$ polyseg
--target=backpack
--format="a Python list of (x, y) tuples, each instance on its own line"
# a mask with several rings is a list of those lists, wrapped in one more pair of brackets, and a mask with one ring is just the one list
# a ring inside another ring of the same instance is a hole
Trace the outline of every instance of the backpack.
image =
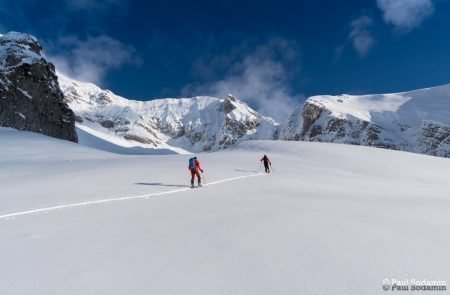
[(197, 168), (196, 167), (195, 160), (197, 159), (193, 158), (190, 158), (189, 161), (189, 169)]

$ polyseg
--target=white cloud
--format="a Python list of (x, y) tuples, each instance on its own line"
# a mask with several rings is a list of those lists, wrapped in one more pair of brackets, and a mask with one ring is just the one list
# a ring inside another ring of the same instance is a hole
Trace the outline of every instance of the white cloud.
[[(242, 58), (228, 57), (220, 57), (218, 62), (222, 64), (224, 60), (236, 60), (228, 65), (230, 69), (226, 74), (224, 79), (215, 81), (199, 86), (187, 85), (182, 92), (183, 95), (207, 95), (224, 98), (226, 94), (230, 93), (239, 99), (244, 101), (254, 108), (263, 115), (271, 116), (277, 120), (284, 121), (288, 115), (292, 113), (293, 108), (298, 105), (304, 97), (301, 95), (294, 95), (290, 89), (289, 84), (290, 78), (292, 74), (287, 68), (287, 64), (296, 64), (295, 67), (299, 67), (299, 55), (298, 46), (293, 42), (280, 38), (272, 40), (266, 44), (258, 46), (255, 50)], [(203, 67), (199, 70), (204, 74), (208, 74), (211, 71)]]
[(368, 53), (375, 43), (375, 40), (370, 30), (373, 25), (373, 20), (369, 17), (364, 15), (356, 19), (351, 22), (351, 31), (349, 35), (349, 38), (352, 42), (354, 48), (360, 57), (365, 57)]
[(49, 58), (55, 65), (56, 69), (64, 74), (77, 80), (100, 84), (102, 83), (104, 77), (109, 70), (121, 67), (126, 64), (138, 64), (142, 61), (136, 56), (135, 49), (131, 46), (127, 46), (119, 41), (104, 35), (94, 37), (90, 37), (85, 40), (81, 40), (74, 37), (69, 37), (61, 38), (57, 43), (52, 45), (51, 48), (57, 48), (57, 53), (54, 54), (50, 53)]
[(382, 10), (384, 19), (386, 23), (393, 24), (398, 30), (407, 32), (417, 27), (422, 23), (424, 19), (431, 15), (434, 11), (432, 0), (377, 0), (378, 7)]

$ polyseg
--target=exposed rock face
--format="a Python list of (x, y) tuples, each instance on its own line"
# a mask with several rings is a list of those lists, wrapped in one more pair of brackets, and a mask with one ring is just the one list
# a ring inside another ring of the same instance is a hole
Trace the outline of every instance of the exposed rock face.
[[(101, 121), (100, 124), (105, 128), (114, 128), (115, 124), (115, 122), (111, 120), (103, 120), (105, 121)], [(82, 123), (81, 121), (80, 123)]]
[(304, 104), (293, 113), (283, 127), (279, 138), (283, 140), (294, 140), (328, 142), (370, 146), (421, 153), (437, 156), (450, 157), (450, 85), (396, 94), (353, 96), (348, 95), (336, 96), (318, 96), (309, 98)]
[(450, 126), (439, 123), (441, 122), (425, 121), (421, 125), (419, 131), (418, 141), (421, 148), (420, 152), (427, 154), (437, 156), (446, 157), (450, 157)]
[(103, 90), (92, 84), (75, 81), (59, 74), (59, 81), (67, 102), (77, 115), (77, 121), (80, 127), (87, 127), (95, 133), (99, 132), (109, 136), (114, 136), (114, 140), (127, 141), (123, 144), (141, 145), (153, 148), (176, 149), (181, 149), (193, 152), (204, 151), (212, 151), (224, 149), (242, 140), (255, 139), (274, 139), (278, 124), (271, 119), (262, 116), (229, 94), (225, 99), (209, 97), (201, 97), (174, 99), (160, 99), (148, 101), (135, 101), (122, 98), (107, 90)]
[(310, 102), (306, 102), (303, 107), (303, 115), (302, 113), (303, 124), (299, 134), (294, 134), (294, 140), (315, 141), (319, 141), (340, 143), (358, 145), (363, 145), (394, 149), (399, 149), (395, 143), (390, 143), (387, 139), (383, 141), (380, 138), (383, 128), (371, 122), (366, 121), (350, 116), (346, 118), (333, 116), (330, 110)]
[[(242, 103), (241, 103), (235, 98), (229, 94), (223, 102), (223, 112), (225, 115), (225, 120), (222, 133), (223, 135), (218, 144), (221, 149), (225, 148), (236, 143), (240, 139), (246, 135), (249, 130), (255, 130), (260, 124), (262, 120), (261, 115), (247, 107), (243, 112), (239, 112), (239, 107), (243, 107)], [(245, 112), (247, 116), (243, 121), (238, 117)]]
[(75, 129), (75, 116), (64, 101), (63, 95), (59, 87), (54, 66), (46, 61), (43, 55), (41, 46), (35, 38), (21, 33), (12, 32), (0, 37), (0, 126), (16, 128), (16, 129), (36, 132), (58, 138), (77, 142), (77, 135)]

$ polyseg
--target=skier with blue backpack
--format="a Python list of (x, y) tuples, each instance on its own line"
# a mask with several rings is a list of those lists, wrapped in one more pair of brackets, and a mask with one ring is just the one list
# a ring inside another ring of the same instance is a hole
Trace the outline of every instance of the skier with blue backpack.
[(195, 188), (194, 184), (195, 178), (195, 176), (197, 176), (198, 182), (198, 187), (202, 187), (201, 178), (201, 176), (199, 172), (200, 171), (203, 173), (204, 170), (202, 168), (199, 161), (198, 161), (197, 157), (194, 157), (189, 159), (189, 164), (188, 168), (191, 173), (191, 188)]

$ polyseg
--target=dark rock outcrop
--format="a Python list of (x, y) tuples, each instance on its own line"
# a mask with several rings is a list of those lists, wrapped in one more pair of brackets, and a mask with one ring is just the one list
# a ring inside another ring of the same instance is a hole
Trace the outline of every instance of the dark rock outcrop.
[(0, 126), (11, 127), (16, 129), (35, 132), (58, 138), (77, 142), (77, 135), (75, 129), (75, 116), (64, 101), (64, 96), (60, 89), (54, 66), (45, 59), (40, 45), (36, 39), (26, 34), (12, 32), (0, 37)]
[(144, 144), (149, 144), (155, 147), (157, 147), (157, 145), (158, 143), (149, 138), (144, 137), (132, 134), (125, 134), (124, 137), (125, 139), (138, 142)]
[(115, 122), (111, 120), (104, 120), (100, 122), (101, 126), (103, 126), (105, 128), (114, 128), (115, 124)]

